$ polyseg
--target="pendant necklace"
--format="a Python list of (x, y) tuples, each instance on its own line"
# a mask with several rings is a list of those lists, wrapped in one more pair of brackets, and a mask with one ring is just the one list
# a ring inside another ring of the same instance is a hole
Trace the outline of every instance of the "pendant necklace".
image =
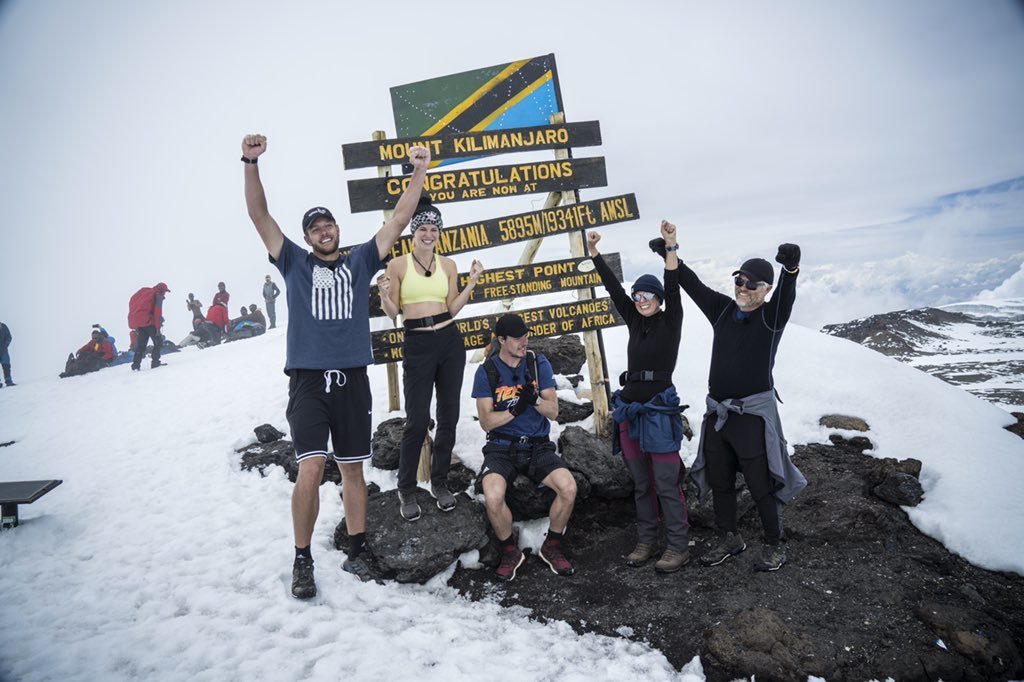
[[(416, 257), (414, 253), (410, 252), (410, 254), (415, 262), (424, 270), (424, 276), (429, 278), (432, 274), (432, 271), (422, 264)], [(433, 265), (433, 262), (430, 263)]]

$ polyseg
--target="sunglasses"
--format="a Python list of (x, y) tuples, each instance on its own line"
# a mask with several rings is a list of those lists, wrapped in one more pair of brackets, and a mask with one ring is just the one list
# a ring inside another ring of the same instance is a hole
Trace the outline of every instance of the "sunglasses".
[(753, 291), (757, 290), (760, 286), (762, 282), (754, 282), (744, 278), (740, 276), (735, 276), (734, 282), (737, 287), (744, 287), (749, 290)]
[(657, 296), (653, 292), (643, 291), (632, 292), (632, 297), (633, 301), (637, 302), (644, 301), (649, 301), (653, 300)]

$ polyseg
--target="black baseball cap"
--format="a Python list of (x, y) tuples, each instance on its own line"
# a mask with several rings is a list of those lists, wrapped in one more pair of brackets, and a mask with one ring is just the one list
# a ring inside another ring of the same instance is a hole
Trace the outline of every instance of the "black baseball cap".
[(333, 215), (327, 208), (321, 207), (315, 207), (306, 211), (302, 220), (302, 228), (304, 233), (306, 233), (315, 220), (322, 217), (336, 223), (336, 221)]
[(750, 281), (757, 282), (763, 281), (770, 285), (774, 283), (774, 270), (770, 263), (766, 260), (761, 258), (752, 258), (744, 262), (738, 270), (732, 273), (734, 276), (738, 274), (744, 274)]
[(494, 334), (498, 337), (509, 337), (518, 338), (526, 335), (530, 333), (529, 329), (521, 317), (516, 314), (508, 313), (499, 318), (494, 328)]

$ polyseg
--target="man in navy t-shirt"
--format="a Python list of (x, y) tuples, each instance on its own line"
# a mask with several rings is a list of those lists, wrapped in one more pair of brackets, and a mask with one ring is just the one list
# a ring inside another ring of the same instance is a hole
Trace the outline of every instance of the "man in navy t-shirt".
[(339, 251), (339, 228), (330, 210), (319, 206), (306, 211), (302, 221), (304, 239), (312, 254), (285, 237), (269, 210), (256, 162), (268, 147), (265, 135), (247, 135), (242, 142), (246, 203), (249, 214), (270, 256), (286, 282), (289, 319), (285, 372), (290, 376), (288, 417), (299, 469), (291, 501), (296, 557), (293, 566), (292, 594), (297, 598), (312, 598), (316, 593), (310, 544), (319, 508), (319, 493), (330, 437), (341, 476), (346, 527), (351, 539), (349, 555), (342, 568), (363, 580), (369, 579), (369, 571), (360, 556), (365, 546), (367, 492), (361, 463), (370, 457), (372, 403), (366, 368), (372, 361), (368, 308), (370, 280), (410, 221), (422, 191), (431, 153), (423, 147), (410, 147), (410, 162), (415, 170), (392, 215), (373, 238), (342, 256)]
[(506, 490), (519, 474), (525, 474), (536, 483), (545, 485), (557, 493), (549, 511), (550, 527), (538, 556), (558, 575), (573, 575), (574, 568), (562, 551), (562, 538), (574, 505), (576, 490), (575, 479), (556, 452), (555, 445), (549, 440), (550, 420), (558, 417), (558, 404), (551, 364), (543, 355), (537, 355), (535, 371), (527, 352), (529, 330), (522, 318), (514, 314), (505, 314), (497, 322), (493, 331), (500, 349), (476, 370), (472, 395), (476, 399), (480, 425), (487, 433), (487, 444), (483, 447), (484, 463), (481, 473), (487, 516), (501, 545), (502, 554), (497, 573), (499, 579), (510, 582), (525, 559), (513, 536), (511, 511), (505, 501)]

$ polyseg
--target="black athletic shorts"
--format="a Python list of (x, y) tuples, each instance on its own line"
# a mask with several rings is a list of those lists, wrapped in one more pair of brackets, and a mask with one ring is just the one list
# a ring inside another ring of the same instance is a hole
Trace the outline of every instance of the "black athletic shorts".
[(334, 448), (334, 461), (341, 463), (359, 462), (370, 458), (372, 401), (366, 367), (333, 370), (294, 370), (290, 372), (289, 399), (286, 414), (290, 426), (297, 462), (312, 457), (328, 457), (328, 435)]
[(533, 445), (525, 444), (510, 444), (500, 441), (490, 441), (483, 447), (484, 463), (480, 473), (481, 481), (487, 474), (496, 473), (502, 475), (510, 486), (518, 475), (525, 475), (538, 485), (551, 473), (557, 469), (568, 468), (557, 454), (555, 444), (550, 441)]

